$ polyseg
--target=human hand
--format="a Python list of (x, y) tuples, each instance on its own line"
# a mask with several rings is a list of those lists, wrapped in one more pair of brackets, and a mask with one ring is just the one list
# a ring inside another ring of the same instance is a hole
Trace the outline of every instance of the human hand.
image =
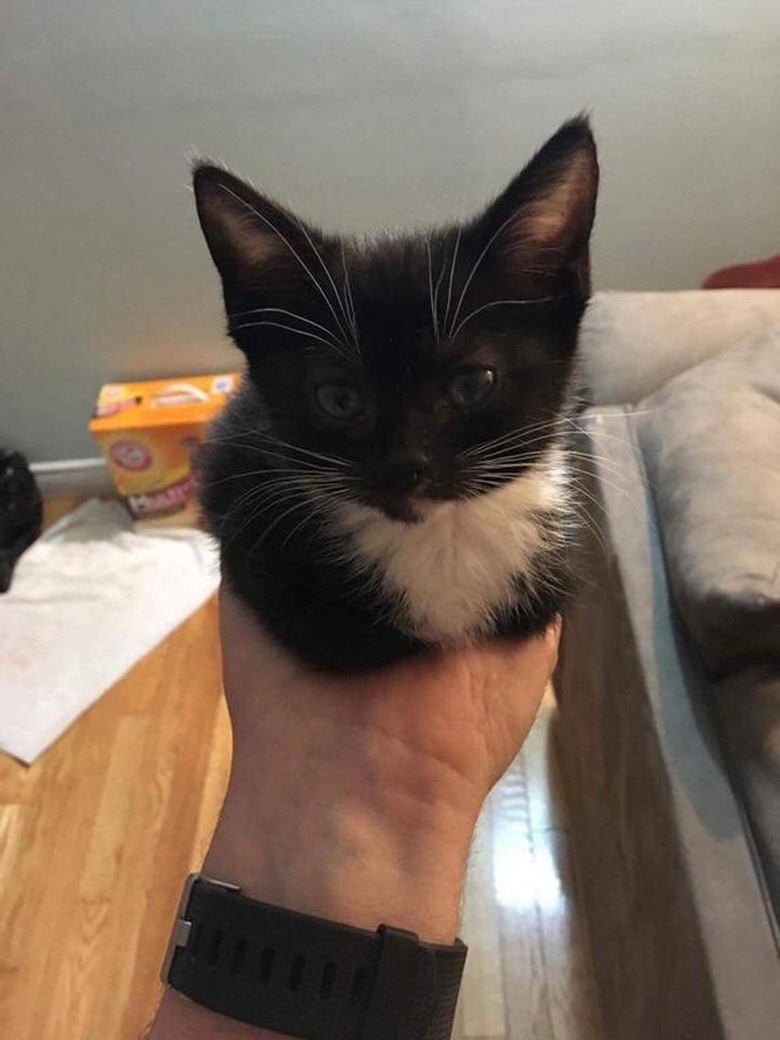
[[(233, 729), (232, 771), (224, 808), (203, 869), (205, 874), (241, 885), (246, 896), (373, 931), (381, 922), (417, 932), (424, 941), (452, 943), (456, 932), (466, 857), (479, 811), (491, 788), (509, 766), (530, 729), (556, 661), (560, 623), (543, 636), (523, 642), (495, 642), (444, 653), (432, 653), (379, 671), (345, 679), (314, 675), (278, 647), (239, 601), (223, 588), (220, 601), (224, 686)], [(271, 1038), (273, 1034), (215, 1017), (176, 1000), (164, 1003), (153, 1038), (232, 1036)]]

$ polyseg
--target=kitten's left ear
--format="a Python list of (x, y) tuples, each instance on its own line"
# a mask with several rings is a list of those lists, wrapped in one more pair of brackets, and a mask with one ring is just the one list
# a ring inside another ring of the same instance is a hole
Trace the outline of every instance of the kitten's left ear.
[(587, 118), (579, 117), (566, 123), (548, 141), (487, 211), (479, 223), (488, 242), (486, 259), (498, 275), (514, 281), (535, 277), (551, 278), (569, 272), (573, 273), (577, 284), (586, 294), (589, 290), (589, 269), (588, 246), (595, 213), (599, 174), (596, 147)]
[(199, 220), (212, 257), (221, 275), (226, 289), (251, 283), (269, 271), (295, 271), (299, 277), (314, 254), (314, 231), (308, 228), (291, 213), (224, 169), (205, 163), (198, 163), (193, 172), (193, 183)]

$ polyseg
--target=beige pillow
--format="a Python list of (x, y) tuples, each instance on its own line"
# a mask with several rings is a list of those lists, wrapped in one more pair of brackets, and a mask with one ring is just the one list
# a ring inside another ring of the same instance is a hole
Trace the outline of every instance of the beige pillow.
[(661, 531), (668, 574), (682, 617), (710, 673), (721, 674), (768, 661), (780, 663), (780, 324), (681, 375), (639, 404), (636, 420), (644, 461)]
[(684, 371), (744, 340), (752, 334), (780, 323), (780, 290), (697, 290), (678, 292), (608, 292), (594, 294), (584, 318), (580, 336), (580, 362), (585, 385), (591, 403), (598, 405), (635, 403)]

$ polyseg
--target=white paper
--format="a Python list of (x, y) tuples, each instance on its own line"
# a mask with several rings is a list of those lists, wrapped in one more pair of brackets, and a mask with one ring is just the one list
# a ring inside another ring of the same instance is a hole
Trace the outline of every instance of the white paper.
[(0, 749), (29, 764), (65, 730), (69, 725), (144, 656), (213, 594), (219, 583), (218, 555), (212, 540), (201, 532), (180, 527), (138, 531), (120, 503), (91, 500), (64, 518), (26, 552), (17, 565), (10, 591), (0, 597)]

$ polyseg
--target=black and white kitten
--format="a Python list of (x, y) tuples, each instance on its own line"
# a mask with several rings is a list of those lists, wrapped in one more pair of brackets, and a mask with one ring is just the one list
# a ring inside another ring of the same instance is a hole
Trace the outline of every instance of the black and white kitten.
[(351, 673), (383, 665), (432, 646), (447, 647), (490, 638), (538, 633), (561, 609), (569, 582), (566, 552), (573, 512), (567, 477), (567, 418), (572, 406), (573, 364), (578, 328), (589, 294), (589, 244), (599, 177), (595, 145), (586, 119), (568, 121), (485, 211), (470, 222), (415, 235), (383, 236), (360, 242), (322, 233), (225, 171), (210, 165), (196, 166), (194, 183), (200, 222), (223, 285), (229, 333), (248, 361), (246, 380), (214, 427), (202, 454), (201, 495), (202, 510), (221, 547), (223, 578), (279, 641), (310, 667), (330, 673)]

